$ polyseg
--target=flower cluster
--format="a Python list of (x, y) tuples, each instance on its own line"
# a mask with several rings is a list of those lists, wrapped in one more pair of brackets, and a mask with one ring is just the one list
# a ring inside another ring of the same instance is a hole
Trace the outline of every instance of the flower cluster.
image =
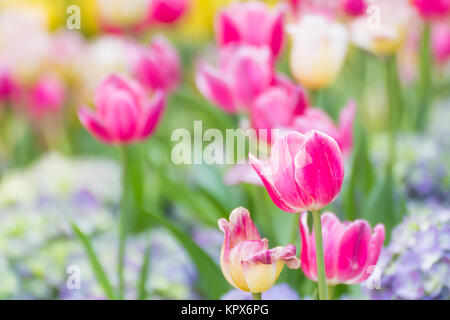
[(410, 215), (406, 217), (394, 230), (390, 244), (381, 254), (379, 265), (381, 277), (378, 289), (371, 290), (369, 294), (372, 299), (449, 299), (450, 295), (450, 249), (449, 245), (450, 227), (450, 213), (448, 209), (431, 204), (425, 205), (414, 205), (409, 208)]

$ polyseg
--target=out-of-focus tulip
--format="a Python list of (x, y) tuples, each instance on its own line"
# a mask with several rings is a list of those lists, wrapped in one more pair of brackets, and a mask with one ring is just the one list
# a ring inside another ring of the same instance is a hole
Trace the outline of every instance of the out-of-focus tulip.
[(196, 76), (196, 83), (199, 90), (207, 99), (216, 104), (226, 111), (232, 113), (249, 109), (257, 96), (270, 86), (273, 80), (273, 65), (272, 56), (269, 49), (265, 47), (260, 48), (246, 45), (238, 46), (231, 44), (220, 51), (220, 61), (219, 68), (215, 68), (209, 65), (203, 63), (199, 65)]
[[(349, 284), (355, 284), (360, 283), (367, 279), (373, 272), (378, 260), (385, 236), (385, 230), (383, 224), (378, 224), (373, 230), (373, 234), (370, 226), (367, 221), (363, 220), (342, 223), (333, 213), (326, 212), (321, 215), (324, 255), (326, 279), (328, 285), (334, 285), (342, 283)], [(304, 212), (301, 216), (300, 223), (300, 231), (302, 247), (301, 253), (302, 269), (306, 276), (313, 281), (317, 281), (316, 248), (314, 230), (310, 234), (307, 222), (308, 213)]]
[(30, 114), (37, 117), (42, 116), (46, 114), (50, 114), (59, 111), (63, 104), (65, 97), (65, 88), (62, 82), (57, 77), (49, 76), (42, 76), (32, 87), (27, 93), (26, 102), (27, 107)]
[(362, 15), (365, 13), (367, 6), (365, 0), (340, 0), (340, 5), (343, 12), (350, 16), (355, 17)]
[(171, 90), (177, 85), (180, 79), (180, 63), (178, 54), (174, 47), (162, 36), (159, 36), (154, 38), (148, 48), (143, 48), (136, 46), (134, 62), (132, 65), (133, 73), (140, 82), (147, 88), (155, 90), (156, 89)]
[(90, 133), (99, 140), (105, 143), (114, 144), (125, 144), (140, 141), (146, 138), (153, 132), (157, 125), (164, 109), (165, 103), (165, 95), (163, 91), (156, 91), (151, 99), (148, 98), (143, 88), (135, 81), (122, 78), (116, 75), (111, 75), (104, 80), (97, 88), (95, 98), (96, 113), (89, 108), (83, 107), (78, 110), (78, 115), (81, 122)]
[(256, 1), (251, 1), (243, 3), (237, 2), (232, 4), (218, 15), (216, 22), (216, 35), (220, 46), (225, 46), (231, 43), (235, 43), (246, 44), (256, 46), (266, 46), (270, 48), (274, 56), (278, 56), (282, 48), (284, 31), (283, 22), (283, 13), (280, 11), (272, 11), (266, 4)]
[(150, 11), (150, 21), (153, 21), (161, 23), (171, 23), (175, 21), (182, 16), (188, 7), (189, 0), (151, 0)]
[(219, 219), (218, 224), (220, 229), (224, 234), (224, 241), (222, 246), (220, 262), (222, 271), (227, 281), (234, 287), (247, 292), (257, 293), (261, 293), (266, 291), (272, 287), (278, 278), (285, 264), (292, 269), (296, 269), (300, 267), (300, 261), (296, 256), (296, 249), (294, 245), (290, 244), (284, 247), (277, 247), (269, 250), (267, 238), (262, 240), (250, 217), (250, 213), (245, 209), (241, 207), (232, 211), (229, 217), (229, 222), (225, 219)]
[(293, 121), (292, 128), (301, 133), (305, 133), (310, 130), (317, 130), (325, 133), (336, 140), (343, 154), (347, 155), (351, 152), (353, 144), (353, 125), (356, 109), (354, 101), (351, 101), (348, 105), (341, 110), (339, 121), (339, 126), (336, 126), (333, 120), (329, 117), (327, 113), (318, 108), (309, 108), (305, 110), (304, 114), (296, 117)]
[(351, 25), (350, 29), (352, 42), (357, 46), (376, 55), (390, 55), (396, 53), (402, 46), (405, 40), (407, 27), (409, 22), (411, 11), (405, 0), (392, 1), (388, 0), (376, 0), (371, 3), (372, 9), (367, 14), (356, 19)]
[(126, 29), (130, 30), (140, 24), (144, 22), (148, 15), (150, 8), (150, 0), (117, 0), (113, 1), (109, 0), (97, 0), (99, 18), (102, 24), (108, 29), (114, 30), (115, 29)]
[(440, 63), (444, 63), (449, 60), (450, 56), (450, 22), (441, 22), (437, 23), (433, 26), (432, 33), (432, 46), (434, 54), (435, 59)]
[(19, 94), (20, 90), (19, 86), (12, 77), (11, 75), (6, 68), (4, 68), (0, 67), (0, 103), (4, 101), (8, 101), (15, 98)]
[(343, 156), (338, 145), (334, 139), (327, 135), (318, 131), (312, 130), (303, 135), (297, 132), (290, 132), (275, 142), (273, 146), (270, 161), (264, 162), (257, 159), (249, 154), (250, 162), (260, 177), (274, 203), (281, 209), (287, 212), (301, 212), (309, 210), (318, 210), (330, 203), (338, 196), (343, 182), (344, 174)]
[(277, 74), (273, 85), (262, 93), (255, 99), (250, 111), (251, 124), (254, 129), (258, 130), (263, 129), (267, 129), (267, 141), (272, 142), (272, 129), (287, 129), (291, 127), (294, 118), (299, 115), (303, 114), (308, 107), (309, 103), (305, 90), (300, 86), (293, 83), (287, 78)]
[(290, 55), (290, 65), (292, 73), (298, 82), (310, 89), (320, 89), (329, 86), (336, 78), (342, 66), (346, 56), (349, 41), (347, 32), (344, 26), (321, 15), (304, 15), (298, 24), (289, 26), (288, 30), (292, 36), (293, 42), (293, 46)]
[(416, 8), (420, 14), (424, 19), (428, 19), (444, 17), (450, 13), (450, 0), (410, 0)]

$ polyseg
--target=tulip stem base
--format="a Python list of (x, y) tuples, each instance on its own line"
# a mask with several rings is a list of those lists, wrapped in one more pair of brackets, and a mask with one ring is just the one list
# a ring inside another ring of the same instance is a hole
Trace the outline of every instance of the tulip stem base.
[(312, 212), (314, 229), (315, 237), (316, 253), (317, 273), (318, 277), (319, 297), (320, 300), (328, 300), (327, 293), (327, 288), (325, 272), (324, 257), (323, 248), (322, 233), (320, 211), (318, 210), (313, 210)]
[(253, 300), (262, 300), (262, 293), (252, 293), (252, 296)]

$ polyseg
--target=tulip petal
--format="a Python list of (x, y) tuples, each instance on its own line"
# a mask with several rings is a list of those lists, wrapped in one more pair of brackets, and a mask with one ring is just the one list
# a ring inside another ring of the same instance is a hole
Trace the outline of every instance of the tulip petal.
[(337, 263), (338, 273), (338, 279), (340, 283), (345, 283), (356, 277), (359, 277), (364, 270), (369, 257), (368, 251), (371, 240), (371, 229), (368, 223), (363, 220), (357, 220), (348, 225), (343, 232), (339, 245), (339, 258)]
[(231, 113), (236, 111), (231, 91), (227, 83), (223, 79), (223, 77), (218, 70), (211, 67), (205, 65), (201, 65), (198, 69), (196, 76), (196, 83), (199, 90), (205, 97), (221, 107), (227, 112)]
[(370, 241), (369, 248), (369, 256), (365, 267), (360, 277), (350, 282), (351, 283), (359, 283), (367, 279), (371, 274), (369, 268), (375, 266), (377, 263), (385, 237), (385, 230), (384, 225), (379, 224), (374, 227), (374, 232)]
[(311, 269), (311, 262), (309, 256), (311, 250), (315, 250), (315, 248), (311, 248), (309, 229), (307, 221), (308, 216), (308, 212), (303, 212), (300, 217), (299, 225), (301, 240), (301, 251), (300, 258), (302, 263), (301, 266), (303, 272), (304, 272), (305, 276), (312, 280), (317, 280), (312, 276)]
[(140, 124), (140, 128), (138, 132), (138, 136), (136, 138), (140, 139), (144, 139), (154, 131), (163, 113), (165, 107), (166, 101), (166, 96), (164, 91), (156, 91), (153, 98), (149, 103), (149, 105), (144, 108), (143, 114), (141, 119), (142, 124)]
[(343, 225), (339, 220), (332, 212), (326, 212), (321, 215), (322, 229), (324, 249), (324, 258), (327, 282), (331, 283), (337, 274), (337, 265), (339, 246), (339, 242), (343, 229)]
[(91, 134), (102, 142), (110, 144), (114, 142), (112, 136), (104, 125), (92, 111), (89, 108), (83, 107), (78, 110), (78, 115), (79, 119), (82, 124)]
[(217, 33), (217, 37), (220, 46), (224, 46), (228, 44), (233, 42), (237, 42), (240, 40), (240, 36), (238, 28), (234, 24), (226, 12), (222, 12), (219, 16), (217, 25), (216, 26)]
[(272, 26), (272, 32), (270, 36), (270, 45), (272, 52), (275, 57), (279, 54), (282, 48), (283, 43), (284, 31), (284, 15), (281, 11), (276, 17)]
[(299, 212), (294, 208), (290, 207), (290, 205), (285, 202), (284, 199), (276, 188), (273, 182), (273, 177), (270, 168), (269, 164), (263, 164), (263, 162), (253, 156), (254, 155), (249, 154), (249, 159), (250, 163), (260, 178), (273, 202), (282, 210), (288, 212), (293, 212), (291, 213)]
[(343, 156), (338, 145), (334, 139), (323, 133), (314, 130), (307, 133), (305, 142), (303, 145), (303, 152), (298, 152), (294, 160), (295, 164), (295, 179), (297, 184), (304, 194), (314, 198), (314, 205), (307, 209), (316, 210), (321, 208), (333, 201), (338, 195), (341, 188), (344, 176)]

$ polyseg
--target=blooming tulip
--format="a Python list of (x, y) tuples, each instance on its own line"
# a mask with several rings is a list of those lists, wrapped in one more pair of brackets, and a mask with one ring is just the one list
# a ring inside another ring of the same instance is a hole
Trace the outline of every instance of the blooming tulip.
[(231, 43), (238, 43), (256, 46), (266, 46), (270, 48), (274, 56), (278, 56), (281, 50), (283, 42), (283, 13), (280, 11), (271, 11), (266, 4), (256, 1), (249, 1), (251, 2), (241, 3), (237, 2), (232, 4), (226, 9), (220, 13), (216, 22), (216, 34), (220, 46), (225, 46)]
[(209, 65), (202, 63), (197, 70), (196, 79), (197, 86), (201, 93), (208, 99), (230, 113), (237, 112), (249, 109), (256, 97), (272, 84), (273, 78), (273, 66), (271, 54), (268, 48), (264, 47), (260, 48), (246, 45), (238, 46), (232, 44), (221, 50), (220, 55), (220, 63), (219, 68), (215, 68)]
[(337, 197), (342, 185), (344, 174), (343, 157), (338, 145), (334, 139), (327, 135), (318, 131), (312, 130), (303, 135), (297, 132), (290, 132), (275, 142), (273, 146), (270, 161), (265, 163), (250, 155), (250, 162), (260, 177), (274, 203), (281, 209), (287, 212), (301, 212), (309, 210), (319, 210), (331, 202)]
[[(368, 278), (372, 272), (378, 260), (385, 236), (385, 230), (383, 224), (378, 224), (374, 229), (372, 234), (370, 225), (364, 220), (358, 220), (351, 222), (341, 222), (333, 213), (327, 212), (321, 215), (326, 279), (328, 285), (334, 285), (342, 283), (349, 284), (355, 284), (360, 283)], [(302, 247), (301, 253), (302, 269), (305, 275), (313, 281), (317, 281), (317, 272), (315, 239), (314, 230), (310, 235), (307, 221), (308, 213), (302, 213), (300, 221), (300, 231)]]
[(143, 48), (136, 46), (135, 50), (133, 66), (132, 65), (133, 72), (136, 77), (146, 88), (154, 90), (156, 89), (171, 90), (177, 85), (180, 79), (180, 63), (177, 51), (173, 47), (164, 37), (160, 36), (153, 39), (153, 40), (148, 48)]
[(159, 121), (165, 105), (165, 94), (161, 91), (155, 91), (152, 99), (148, 99), (142, 87), (136, 82), (132, 80), (127, 80), (116, 75), (111, 75), (104, 80), (97, 88), (95, 96), (96, 113), (85, 107), (79, 109), (78, 114), (80, 121), (91, 134), (102, 142), (112, 144), (126, 144), (142, 140), (149, 136), (154, 130)]
[(300, 261), (296, 256), (296, 249), (294, 245), (290, 244), (284, 247), (268, 248), (268, 240), (261, 238), (250, 217), (250, 213), (245, 209), (241, 207), (232, 211), (229, 217), (229, 222), (225, 219), (219, 219), (218, 224), (220, 229), (224, 234), (224, 240), (221, 251), (220, 263), (222, 271), (227, 281), (234, 287), (247, 292), (256, 293), (261, 293), (266, 291), (272, 287), (278, 278), (285, 264), (292, 269), (296, 269), (300, 267)]
[(304, 15), (297, 25), (290, 25), (287, 30), (292, 34), (293, 46), (290, 55), (290, 63), (291, 71), (298, 82), (310, 89), (320, 89), (329, 86), (336, 78), (343, 64), (348, 48), (348, 35), (344, 26), (321, 15)]
[(444, 17), (450, 13), (450, 0), (411, 0), (413, 4), (419, 12), (421, 16), (425, 19)]

